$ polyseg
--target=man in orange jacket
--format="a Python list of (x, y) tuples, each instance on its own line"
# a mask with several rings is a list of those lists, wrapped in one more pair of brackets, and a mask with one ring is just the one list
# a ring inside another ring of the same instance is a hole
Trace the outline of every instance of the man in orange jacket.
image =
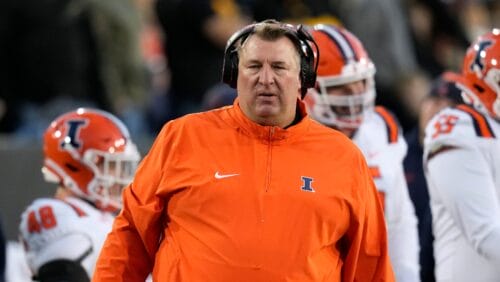
[(316, 81), (315, 42), (306, 31), (299, 27), (268, 20), (244, 28), (229, 38), (224, 59), (223, 81), (237, 89), (238, 97), (232, 106), (185, 116), (167, 123), (138, 169), (134, 181), (124, 192), (124, 208), (116, 220), (99, 258), (93, 281), (143, 281), (151, 271), (154, 281), (395, 281), (388, 257), (386, 227), (378, 196), (363, 156), (353, 143), (342, 134), (323, 126), (309, 118), (301, 98)]

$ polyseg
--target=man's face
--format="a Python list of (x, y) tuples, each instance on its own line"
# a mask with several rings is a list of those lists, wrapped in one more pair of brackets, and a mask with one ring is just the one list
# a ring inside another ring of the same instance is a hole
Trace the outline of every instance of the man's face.
[(300, 97), (299, 56), (292, 42), (287, 37), (283, 37), (274, 41), (267, 41), (262, 39), (257, 36), (250, 36), (242, 47), (239, 57), (237, 88), (240, 106), (243, 112), (252, 120), (262, 125), (269, 125), (285, 127), (291, 124), (295, 118), (297, 98)]

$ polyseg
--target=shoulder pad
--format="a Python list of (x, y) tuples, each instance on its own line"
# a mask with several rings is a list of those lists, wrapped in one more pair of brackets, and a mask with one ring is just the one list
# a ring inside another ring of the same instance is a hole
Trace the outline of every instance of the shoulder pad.
[(475, 144), (478, 140), (489, 138), (496, 138), (493, 130), (490, 124), (490, 119), (468, 105), (462, 104), (452, 108), (446, 108), (437, 113), (429, 122), (426, 127), (425, 134), (425, 147), (426, 155), (431, 154), (435, 151), (443, 148), (456, 147), (468, 147)]
[(439, 142), (458, 139), (459, 140), (473, 140), (479, 138), (496, 138), (496, 137), (490, 125), (489, 119), (482, 114), (471, 107), (466, 105), (459, 105), (453, 108), (446, 108), (436, 114), (429, 122), (426, 127), (426, 142)]
[(368, 115), (359, 129), (353, 140), (361, 149), (367, 158), (374, 154), (388, 156), (392, 159), (397, 160), (402, 160), (406, 154), (407, 148), (406, 140), (402, 136), (402, 131), (395, 116), (386, 109), (382, 107), (376, 107), (376, 111), (372, 114)]
[(456, 109), (468, 114), (470, 117), (473, 124), (476, 135), (476, 136), (484, 138), (496, 138), (494, 133), (489, 123), (489, 122), (488, 118), (478, 111), (471, 107), (464, 104), (455, 107)]
[(81, 217), (88, 214), (81, 208), (71, 202), (53, 198), (41, 198), (34, 201), (27, 207), (23, 213), (22, 218), (32, 211), (49, 210), (58, 218), (63, 218), (68, 219), (66, 218)]
[(387, 138), (387, 142), (390, 143), (396, 143), (401, 135), (399, 122), (392, 112), (381, 106), (376, 106), (375, 109), (375, 113), (379, 116), (381, 117), (384, 122), (386, 128)]
[(43, 247), (46, 243), (49, 240), (55, 236), (61, 236), (73, 230), (80, 230), (79, 221), (76, 219), (86, 215), (81, 209), (64, 201), (52, 198), (42, 198), (34, 201), (25, 210), (22, 214), (19, 227), (19, 231), (29, 250), (37, 250)]

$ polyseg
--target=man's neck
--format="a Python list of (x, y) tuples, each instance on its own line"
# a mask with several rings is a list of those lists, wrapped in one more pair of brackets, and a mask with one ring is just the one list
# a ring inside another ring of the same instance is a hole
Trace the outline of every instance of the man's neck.
[(295, 116), (293, 120), (289, 125), (284, 127), (284, 129), (288, 128), (298, 123), (299, 123), (302, 118), (302, 116), (298, 105), (296, 108), (296, 111)]

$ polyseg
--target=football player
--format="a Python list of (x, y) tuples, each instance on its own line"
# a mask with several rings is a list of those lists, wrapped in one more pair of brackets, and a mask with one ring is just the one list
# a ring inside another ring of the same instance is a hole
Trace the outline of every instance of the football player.
[(407, 186), (403, 171), (402, 163), (407, 147), (397, 120), (386, 108), (374, 106), (376, 95), (374, 81), (375, 67), (358, 38), (346, 29), (328, 25), (319, 24), (312, 27), (311, 32), (319, 47), (320, 58), (318, 70), (317, 86), (309, 91), (305, 98), (308, 111), (313, 118), (323, 124), (342, 132), (356, 143), (364, 155), (371, 171), (384, 209), (388, 230), (389, 252), (397, 281), (419, 281), (418, 241), (417, 222), (413, 206), (410, 200)]
[(410, 197), (413, 203), (418, 223), (418, 229), (420, 248), (419, 256), (420, 266), (420, 275), (421, 281), (435, 281), (434, 270), (434, 264), (433, 244), (434, 238), (432, 232), (432, 219), (428, 189), (424, 174), (423, 161), (423, 145), (426, 125), (435, 114), (444, 108), (462, 103), (461, 87), (464, 85), (459, 82), (463, 81), (461, 74), (450, 71), (445, 71), (435, 78), (428, 93), (420, 102), (418, 109), (418, 122), (416, 126), (408, 132), (404, 133), (408, 146), (407, 154), (403, 162)]
[(36, 199), (23, 212), (20, 225), (20, 236), (25, 248), (27, 261), (35, 280), (42, 281), (90, 281), (98, 254), (107, 234), (111, 229), (115, 214), (121, 207), (121, 190), (131, 181), (140, 157), (139, 153), (123, 123), (110, 113), (93, 109), (80, 108), (74, 111), (63, 114), (52, 122), (44, 133), (43, 145), (44, 161), (42, 171), (46, 181), (57, 183), (58, 187), (54, 197)]
[(426, 128), (424, 147), (424, 162), (426, 177), (429, 187), (431, 209), (433, 218), (434, 245), (436, 277), (437, 281), (500, 281), (500, 140), (500, 37), (500, 29), (494, 29), (475, 40), (468, 49), (464, 58), (462, 72), (464, 79), (461, 93), (464, 103), (441, 111), (431, 119)]

